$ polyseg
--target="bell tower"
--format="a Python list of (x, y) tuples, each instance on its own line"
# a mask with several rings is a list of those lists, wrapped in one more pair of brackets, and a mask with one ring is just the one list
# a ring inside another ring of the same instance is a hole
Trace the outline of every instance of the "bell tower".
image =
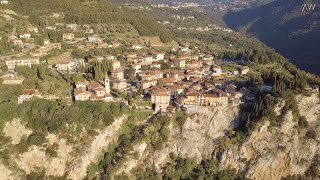
[(107, 72), (106, 71), (105, 78), (105, 90), (106, 94), (110, 94), (110, 82), (109, 77)]

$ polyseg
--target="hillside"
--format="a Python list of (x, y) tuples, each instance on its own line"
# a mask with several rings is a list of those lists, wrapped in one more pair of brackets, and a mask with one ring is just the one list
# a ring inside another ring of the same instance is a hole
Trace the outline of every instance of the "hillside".
[(20, 14), (29, 16), (29, 21), (33, 24), (39, 26), (47, 26), (53, 23), (47, 20), (48, 14), (59, 13), (64, 14), (63, 22), (72, 23), (84, 24), (113, 23), (128, 23), (135, 27), (141, 36), (159, 36), (163, 42), (170, 42), (173, 38), (172, 34), (159, 24), (155, 20), (147, 11), (139, 10), (127, 9), (111, 2), (112, 1), (90, 1), (68, 0), (63, 1), (61, 0), (55, 0), (51, 1), (47, 0), (16, 0), (9, 4), (7, 8), (9, 8)]
[(320, 50), (318, 45), (318, 41), (320, 37), (320, 11), (318, 7), (315, 8), (315, 11), (309, 12), (302, 11), (303, 4), (310, 3), (319, 3), (319, 1), (314, 1), (300, 0), (296, 1), (278, 0), (271, 3), (256, 8), (235, 12), (230, 12), (225, 15), (224, 19), (227, 25), (233, 28), (255, 36), (268, 45), (275, 49), (281, 54), (288, 58), (299, 67), (305, 70), (318, 74), (320, 74), (319, 68), (317, 68), (320, 64), (318, 60), (320, 57)]

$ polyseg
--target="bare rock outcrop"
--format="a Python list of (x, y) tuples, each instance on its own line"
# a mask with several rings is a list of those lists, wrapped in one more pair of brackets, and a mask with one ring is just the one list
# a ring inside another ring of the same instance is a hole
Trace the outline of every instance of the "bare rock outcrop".
[(209, 158), (215, 148), (215, 143), (224, 135), (224, 131), (233, 128), (237, 126), (238, 112), (239, 112), (238, 107), (226, 106), (218, 106), (216, 107), (201, 107), (197, 113), (188, 114), (190, 115), (182, 128), (175, 127), (171, 129), (171, 135), (169, 141), (164, 148), (153, 153), (151, 157), (151, 164), (155, 166), (158, 170), (165, 164), (168, 157), (171, 152), (181, 157), (186, 157), (195, 158), (198, 162), (205, 158)]
[[(293, 118), (292, 111), (288, 111), (283, 117), (283, 122), (280, 127), (271, 127), (268, 121), (263, 122), (260, 127), (257, 127), (243, 144), (239, 146), (235, 146), (223, 153), (221, 161), (223, 168), (232, 167), (245, 174), (245, 176), (251, 179), (266, 179), (279, 180), (283, 177), (296, 174), (303, 174), (309, 167), (315, 155), (319, 153), (318, 150), (320, 146), (316, 139), (307, 138), (303, 129), (298, 127), (298, 121)], [(310, 128), (318, 132), (320, 131), (320, 126), (318, 126), (319, 114), (320, 111), (319, 98), (315, 95), (308, 97), (297, 96), (300, 115), (304, 115), (309, 123)]]

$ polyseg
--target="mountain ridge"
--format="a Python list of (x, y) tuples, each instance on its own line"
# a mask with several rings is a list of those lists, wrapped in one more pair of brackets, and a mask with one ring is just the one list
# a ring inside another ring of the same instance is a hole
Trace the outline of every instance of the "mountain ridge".
[(310, 12), (302, 11), (303, 5), (313, 3), (319, 4), (319, 1), (311, 1), (307, 0), (303, 1), (292, 1), (278, 0), (268, 4), (255, 8), (234, 12), (227, 13), (224, 17), (226, 24), (230, 27), (257, 37), (262, 41), (273, 48), (281, 54), (290, 59), (295, 64), (301, 68), (316, 74), (320, 74), (320, 70), (314, 67), (320, 65), (317, 61), (320, 57), (320, 50), (317, 46), (317, 41), (320, 37), (320, 15), (319, 8), (316, 7), (314, 11)]

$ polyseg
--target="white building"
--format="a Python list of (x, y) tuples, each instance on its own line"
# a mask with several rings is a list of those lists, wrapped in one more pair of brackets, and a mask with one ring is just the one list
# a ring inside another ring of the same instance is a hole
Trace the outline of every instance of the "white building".
[(63, 35), (63, 38), (64, 42), (66, 40), (74, 40), (75, 38), (74, 34), (72, 33), (63, 33), (62, 37)]
[(221, 76), (222, 75), (222, 71), (220, 66), (216, 66), (218, 67), (214, 67), (213, 69), (214, 73), (213, 71), (212, 76)]
[(39, 97), (42, 95), (37, 91), (39, 90), (33, 89), (25, 89), (21, 92), (23, 93), (18, 97), (18, 104), (22, 104), (22, 103), (31, 99), (34, 97)]
[(102, 40), (99, 36), (95, 35), (93, 36), (88, 36), (87, 39), (88, 42), (101, 42)]
[(156, 52), (152, 53), (153, 60), (156, 61), (160, 60), (164, 60), (164, 53), (159, 52)]
[(26, 39), (31, 38), (31, 34), (25, 33), (27, 34), (21, 34), (17, 36), (21, 39)]
[(15, 59), (5, 60), (5, 62), (8, 68), (8, 70), (14, 70), (16, 66), (27, 66), (31, 67), (31, 66), (36, 64), (40, 64), (39, 58), (29, 58), (25, 59)]
[(9, 1), (7, 0), (1, 0), (0, 3), (0, 4), (4, 5), (9, 4)]
[(81, 66), (84, 65), (84, 61), (82, 60), (70, 60), (70, 61), (63, 63), (56, 64), (55, 66), (58, 72), (59, 71), (78, 71), (76, 70), (80, 69)]

